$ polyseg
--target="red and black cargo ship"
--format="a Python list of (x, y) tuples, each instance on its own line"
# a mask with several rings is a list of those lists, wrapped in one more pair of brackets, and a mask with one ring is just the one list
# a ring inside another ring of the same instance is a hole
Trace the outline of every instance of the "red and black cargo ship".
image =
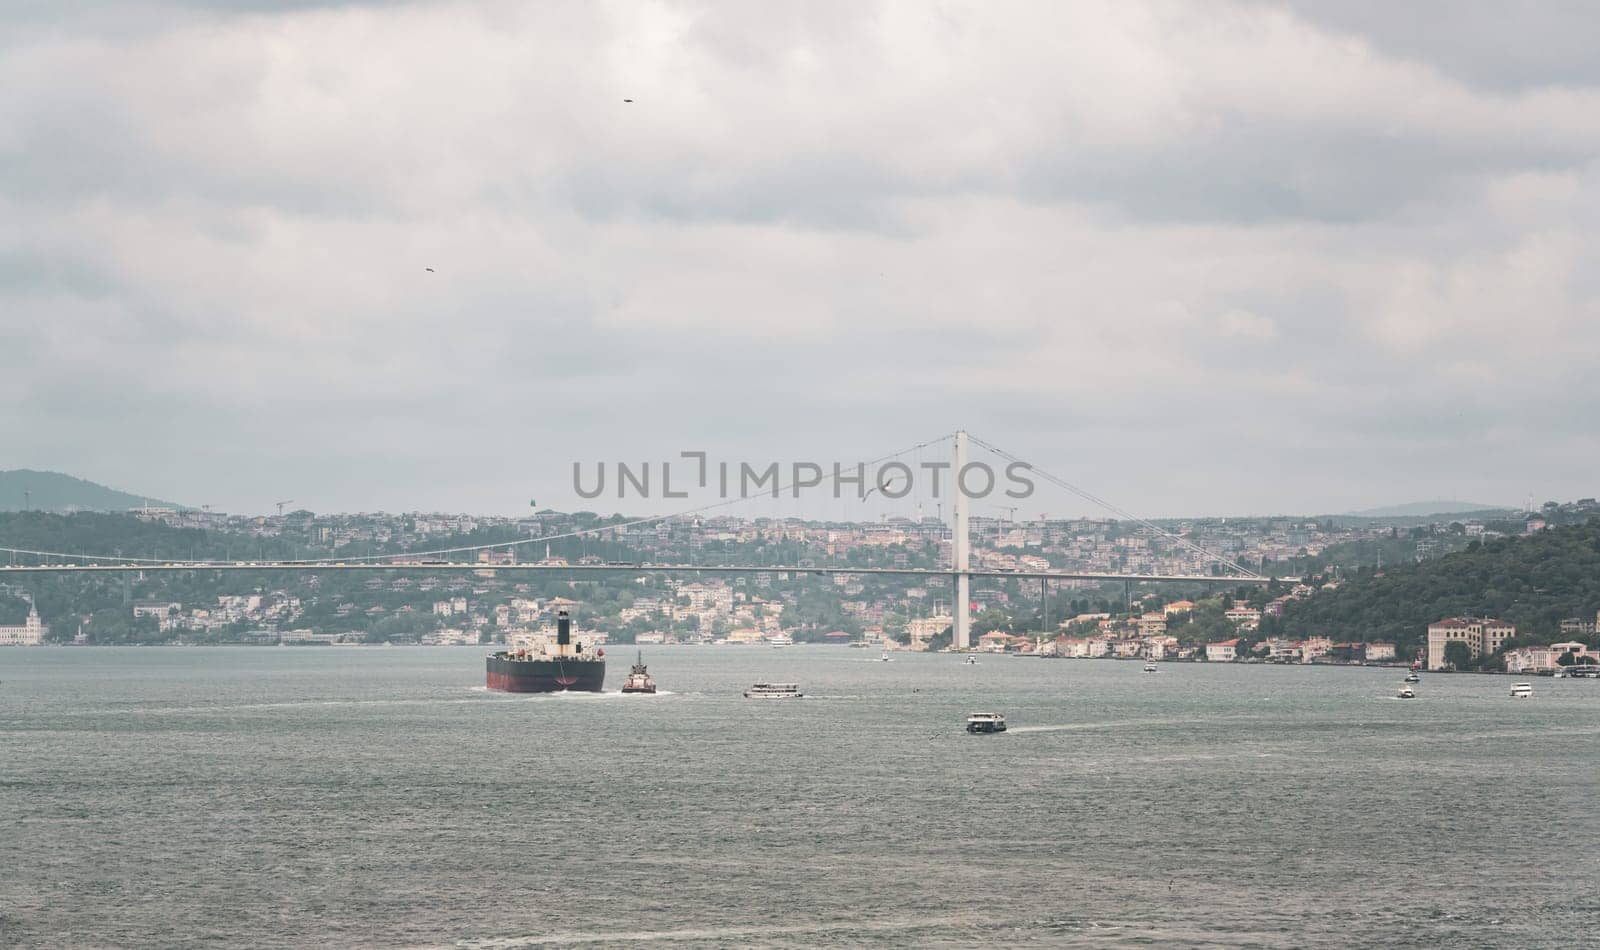
[(605, 663), (603, 649), (585, 652), (583, 643), (572, 644), (570, 621), (567, 611), (563, 610), (558, 613), (556, 643), (552, 653), (548, 648), (543, 652), (519, 648), (493, 653), (487, 659), (486, 679), (488, 688), (501, 691), (528, 693), (571, 691), (602, 692), (605, 675)]

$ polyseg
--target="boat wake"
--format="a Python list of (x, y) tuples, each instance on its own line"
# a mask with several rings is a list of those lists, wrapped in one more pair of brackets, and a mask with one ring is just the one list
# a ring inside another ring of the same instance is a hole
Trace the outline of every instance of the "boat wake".
[(909, 917), (875, 921), (859, 920), (786, 925), (743, 926), (646, 931), (577, 932), (495, 938), (468, 939), (455, 943), (455, 947), (495, 950), (526, 947), (589, 944), (621, 944), (652, 941), (730, 941), (741, 946), (743, 940), (762, 941), (779, 935), (798, 936), (869, 932), (880, 933), (912, 932), (945, 927), (989, 927), (1000, 922), (998, 918), (951, 916), (947, 917)]
[(470, 698), (406, 698), (359, 700), (313, 700), (242, 704), (228, 704), (128, 710), (136, 715), (180, 715), (215, 714), (246, 711), (309, 708), (449, 705), (494, 702), (584, 701), (632, 699), (643, 699), (680, 695), (672, 691), (659, 690), (654, 694), (624, 694), (616, 690), (597, 693), (580, 691), (533, 694), (504, 693), (480, 686), (469, 688), (472, 693), (483, 694)]

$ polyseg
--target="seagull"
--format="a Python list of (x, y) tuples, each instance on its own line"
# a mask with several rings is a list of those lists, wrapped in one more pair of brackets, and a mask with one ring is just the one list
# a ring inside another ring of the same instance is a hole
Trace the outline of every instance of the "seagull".
[(435, 272), (433, 267), (426, 267), (425, 269), (426, 271), (431, 273)]
[(635, 101), (634, 100), (630, 98), (626, 98), (622, 100), (626, 103), (632, 103)]

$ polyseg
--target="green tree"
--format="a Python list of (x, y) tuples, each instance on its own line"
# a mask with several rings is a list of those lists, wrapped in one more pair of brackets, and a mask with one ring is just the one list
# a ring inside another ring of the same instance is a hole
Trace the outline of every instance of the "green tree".
[(1444, 657), (1446, 665), (1455, 670), (1466, 670), (1472, 665), (1471, 650), (1464, 641), (1452, 640), (1445, 645)]

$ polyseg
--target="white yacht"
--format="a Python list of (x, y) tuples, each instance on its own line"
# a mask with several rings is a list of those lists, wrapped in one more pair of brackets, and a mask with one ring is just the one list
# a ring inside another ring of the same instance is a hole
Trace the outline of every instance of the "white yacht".
[(1513, 698), (1529, 698), (1533, 695), (1532, 684), (1525, 682), (1514, 683), (1509, 694)]
[(742, 693), (745, 698), (777, 699), (790, 698), (802, 698), (803, 696), (797, 684), (789, 683), (757, 683)]
[(1150, 673), (1158, 672), (1158, 668), (1155, 662), (1151, 661), (1144, 664), (1143, 672)]

